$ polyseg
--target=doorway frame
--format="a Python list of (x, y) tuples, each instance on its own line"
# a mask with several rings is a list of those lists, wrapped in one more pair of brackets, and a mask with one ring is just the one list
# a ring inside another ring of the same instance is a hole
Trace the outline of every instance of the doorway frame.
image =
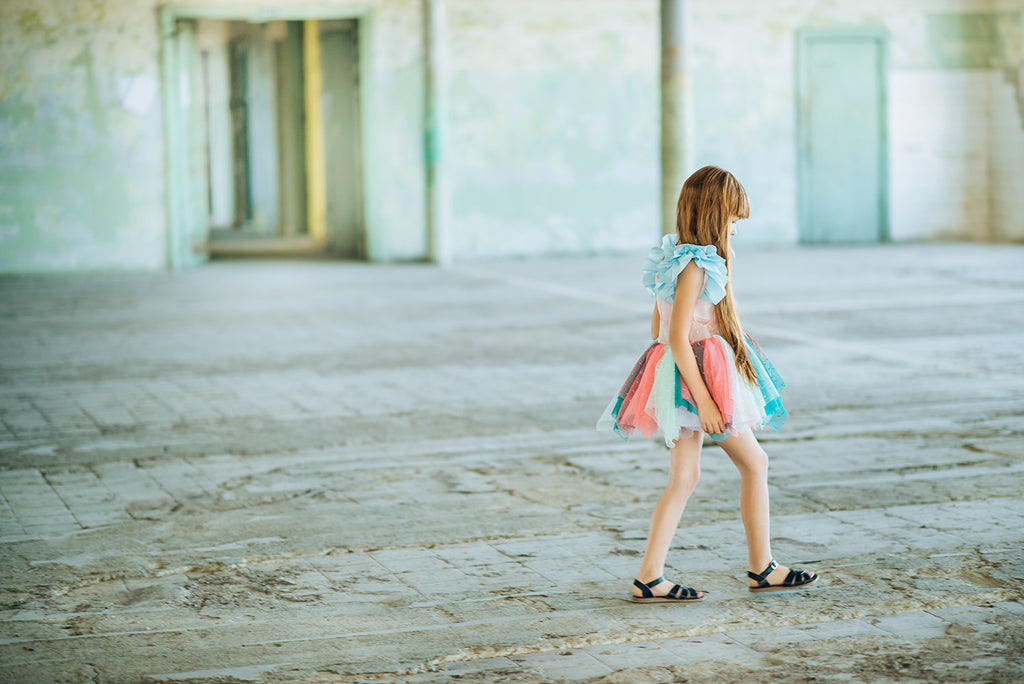
[(360, 163), (362, 211), (367, 260), (374, 260), (380, 253), (380, 237), (373, 198), (377, 195), (372, 150), (377, 131), (371, 112), (375, 82), (373, 63), (373, 8), (369, 5), (324, 6), (316, 5), (250, 7), (212, 4), (200, 6), (163, 6), (159, 7), (160, 55), (164, 123), (167, 235), (165, 264), (172, 271), (204, 264), (208, 255), (206, 244), (189, 243), (188, 217), (197, 211), (195, 203), (200, 200), (191, 196), (188, 187), (189, 154), (187, 144), (190, 134), (188, 119), (182, 108), (179, 74), (187, 55), (179, 48), (177, 21), (202, 19), (255, 22), (322, 20), (356, 20), (358, 35), (359, 111), (361, 124), (357, 135), (362, 153)]
[(795, 80), (797, 200), (798, 218), (797, 242), (803, 244), (810, 220), (810, 200), (806, 185), (809, 179), (808, 156), (805, 152), (809, 145), (809, 132), (807, 124), (807, 112), (809, 92), (808, 75), (806, 67), (811, 42), (820, 39), (852, 39), (876, 42), (879, 47), (878, 85), (879, 89), (879, 113), (881, 125), (878, 154), (880, 195), (879, 200), (880, 224), (878, 228), (877, 244), (890, 241), (889, 130), (888, 76), (889, 72), (889, 31), (880, 27), (841, 27), (837, 28), (801, 28), (796, 30), (796, 46), (794, 62)]

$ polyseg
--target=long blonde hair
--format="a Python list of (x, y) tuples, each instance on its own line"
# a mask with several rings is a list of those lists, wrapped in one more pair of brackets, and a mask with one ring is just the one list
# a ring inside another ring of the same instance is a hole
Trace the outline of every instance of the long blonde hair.
[(757, 376), (744, 344), (744, 334), (734, 302), (731, 283), (732, 254), (729, 248), (730, 217), (749, 218), (749, 202), (745, 189), (730, 172), (715, 166), (705, 166), (695, 172), (684, 182), (677, 203), (676, 227), (681, 244), (714, 245), (718, 253), (725, 261), (730, 276), (725, 296), (715, 307), (716, 315), (722, 331), (722, 336), (734, 351), (737, 370), (751, 382), (757, 383)]

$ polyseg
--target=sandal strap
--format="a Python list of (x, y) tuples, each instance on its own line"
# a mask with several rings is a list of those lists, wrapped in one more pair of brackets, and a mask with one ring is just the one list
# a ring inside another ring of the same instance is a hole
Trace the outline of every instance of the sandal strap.
[(685, 587), (676, 583), (668, 593), (666, 597), (677, 599), (682, 599), (691, 597), (696, 598), (697, 596), (697, 591), (690, 587)]
[(643, 583), (638, 579), (634, 579), (633, 585), (639, 589), (640, 589), (642, 598), (653, 598), (654, 596), (650, 589), (665, 581), (664, 575), (647, 584)]
[(758, 582), (759, 586), (764, 586), (768, 585), (767, 578), (778, 566), (777, 561), (773, 558), (767, 568), (760, 574), (750, 571), (746, 572), (748, 577)]
[(791, 569), (782, 585), (785, 586), (797, 586), (809, 583), (813, 578), (812, 574), (805, 571), (799, 570)]

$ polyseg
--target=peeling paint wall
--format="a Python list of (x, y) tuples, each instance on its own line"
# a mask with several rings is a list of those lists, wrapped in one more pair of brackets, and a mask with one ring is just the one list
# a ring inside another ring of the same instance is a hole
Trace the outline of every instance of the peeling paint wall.
[(451, 246), (456, 259), (493, 255), (589, 253), (649, 246), (660, 232), (659, 203), (659, 62), (658, 3), (652, 0), (518, 0), (514, 3), (448, 0), (449, 119), (446, 136), (452, 199)]
[(103, 268), (158, 268), (164, 266), (166, 222), (164, 196), (162, 129), (156, 24), (152, 8), (144, 3), (91, 1), (53, 3), (30, 0), (5, 0), (0, 10), (0, 271), (49, 270)]
[(798, 240), (795, 85), (795, 32), (801, 28), (876, 27), (889, 33), (888, 117), (891, 238), (897, 240), (931, 238), (1022, 239), (1021, 182), (1024, 174), (1024, 99), (1020, 96), (1022, 55), (1018, 28), (1024, 4), (1021, 0), (870, 0), (843, 2), (832, 0), (778, 0), (768, 3), (751, 0), (691, 1), (696, 147), (696, 166), (714, 162), (733, 170), (751, 193), (752, 216), (740, 239), (752, 244), (787, 244)]

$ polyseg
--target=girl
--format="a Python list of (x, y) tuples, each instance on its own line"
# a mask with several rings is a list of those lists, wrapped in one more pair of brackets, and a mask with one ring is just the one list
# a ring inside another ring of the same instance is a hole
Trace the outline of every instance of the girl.
[(700, 454), (705, 433), (721, 445), (741, 473), (741, 514), (747, 539), (749, 589), (756, 592), (796, 588), (816, 582), (817, 574), (779, 566), (771, 555), (769, 532), (768, 460), (751, 431), (771, 424), (777, 431), (787, 417), (778, 390), (785, 385), (757, 344), (742, 332), (728, 279), (732, 254), (728, 239), (736, 233), (736, 221), (749, 216), (747, 192), (731, 173), (710, 165), (693, 173), (684, 183), (677, 204), (677, 235), (665, 236), (660, 247), (653, 248), (644, 267), (643, 283), (656, 299), (651, 326), (654, 342), (644, 353), (598, 423), (599, 428), (611, 428), (627, 439), (636, 431), (650, 438), (660, 431), (671, 450), (669, 482), (653, 510), (643, 562), (633, 588), (634, 602), (672, 602), (701, 600), (704, 593), (665, 580), (663, 573), (667, 552), (685, 506), (698, 481)]

